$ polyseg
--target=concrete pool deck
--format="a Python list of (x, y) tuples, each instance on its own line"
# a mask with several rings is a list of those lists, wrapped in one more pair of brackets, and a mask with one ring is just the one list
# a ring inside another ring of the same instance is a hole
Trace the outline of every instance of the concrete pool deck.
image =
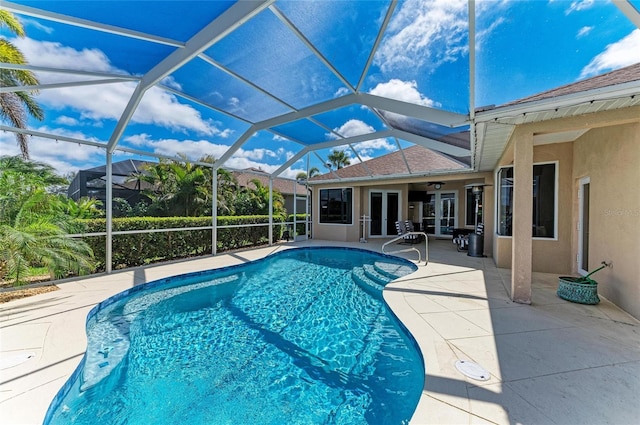
[[(475, 258), (457, 252), (451, 241), (429, 240), (429, 265), (388, 285), (384, 292), (385, 300), (417, 340), (425, 361), (426, 374), (422, 397), (412, 420), (412, 424), (637, 424), (640, 416), (640, 323), (604, 299), (596, 306), (574, 304), (556, 297), (557, 275), (533, 273), (533, 305), (511, 303), (508, 294), (510, 279), (509, 270), (496, 268), (491, 258)], [(349, 246), (379, 251), (384, 240), (371, 240), (366, 244), (339, 244), (323, 241), (288, 243), (191, 260), (118, 271), (108, 275), (73, 279), (58, 283), (60, 290), (0, 304), (0, 423), (5, 424), (41, 424), (51, 401), (81, 360), (86, 347), (85, 321), (87, 313), (97, 303), (125, 289), (167, 276), (237, 264), (263, 257), (279, 250), (297, 246), (330, 245)], [(468, 379), (455, 368), (456, 360), (473, 361), (491, 373), (488, 381)], [(30, 352), (35, 356), (15, 366), (5, 367), (10, 361)], [(415, 260), (415, 253), (398, 254)]]

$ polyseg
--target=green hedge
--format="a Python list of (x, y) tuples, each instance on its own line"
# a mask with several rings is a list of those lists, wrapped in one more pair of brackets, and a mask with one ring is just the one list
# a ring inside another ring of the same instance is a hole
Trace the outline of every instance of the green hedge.
[[(211, 253), (211, 230), (187, 230), (179, 231), (114, 235), (112, 242), (112, 263), (114, 269), (127, 268), (157, 262), (209, 254)], [(237, 225), (242, 227), (226, 228), (217, 228), (217, 252), (246, 247), (268, 244), (268, 226), (247, 226), (253, 224), (267, 224), (269, 220), (268, 216), (234, 216), (232, 217), (218, 217), (218, 226)], [(132, 230), (145, 230), (190, 227), (203, 227), (211, 225), (211, 217), (131, 217), (127, 218), (114, 218), (112, 228), (114, 232)], [(105, 262), (106, 236), (88, 236), (83, 238), (93, 250), (98, 266), (97, 271), (105, 271)], [(106, 232), (106, 219), (98, 219), (79, 220), (84, 233)], [(274, 242), (280, 239), (286, 227), (283, 223), (283, 218), (274, 216), (273, 235)], [(304, 235), (304, 223), (298, 223), (298, 228)], [(298, 220), (304, 220), (305, 214), (297, 214)], [(293, 215), (288, 220), (293, 221)]]
[[(305, 235), (306, 230), (305, 227), (306, 214), (297, 214), (295, 215), (296, 219), (296, 235)], [(293, 222), (294, 216), (293, 214), (288, 217), (287, 221), (289, 222)]]

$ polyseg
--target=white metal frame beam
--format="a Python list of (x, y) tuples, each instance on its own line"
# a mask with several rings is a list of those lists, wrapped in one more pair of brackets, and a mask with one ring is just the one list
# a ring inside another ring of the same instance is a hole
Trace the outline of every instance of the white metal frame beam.
[(25, 64), (0, 63), (0, 69), (5, 69), (22, 70), (36, 72), (44, 72), (60, 74), (65, 74), (99, 78), (116, 78), (131, 81), (140, 81), (141, 77), (133, 76), (125, 74), (110, 73), (104, 72), (88, 71), (67, 69), (37, 66)]
[(115, 128), (108, 145), (108, 150), (113, 151), (146, 91), (151, 87), (214, 44), (269, 6), (275, 0), (253, 1), (249, 0), (236, 3), (187, 41), (184, 47), (173, 52), (147, 73), (143, 77), (140, 83), (136, 88)]
[(640, 12), (633, 6), (629, 0), (613, 0), (613, 2), (618, 8), (636, 27), (640, 28)]
[(183, 47), (184, 43), (167, 38), (155, 36), (148, 34), (111, 25), (103, 24), (84, 19), (69, 16), (39, 9), (6, 1), (2, 1), (2, 8), (11, 12), (43, 19), (51, 21), (88, 29), (146, 41), (176, 47)]
[(122, 78), (114, 78), (110, 79), (92, 80), (59, 83), (43, 84), (28, 86), (22, 86), (0, 87), (0, 93), (31, 91), (35, 91), (51, 89), (74, 87), (88, 86), (119, 83), (128, 82), (132, 81), (130, 79)]

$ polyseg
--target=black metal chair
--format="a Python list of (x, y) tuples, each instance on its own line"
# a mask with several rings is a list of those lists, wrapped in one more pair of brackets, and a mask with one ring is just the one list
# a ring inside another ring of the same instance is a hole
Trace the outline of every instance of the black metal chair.
[[(411, 234), (406, 234), (409, 232), (414, 230), (409, 230), (409, 227), (407, 226), (410, 222), (395, 221), (395, 224), (398, 236), (403, 236), (403, 243), (414, 244), (419, 242), (419, 235)], [(411, 222), (410, 228), (413, 227)]]

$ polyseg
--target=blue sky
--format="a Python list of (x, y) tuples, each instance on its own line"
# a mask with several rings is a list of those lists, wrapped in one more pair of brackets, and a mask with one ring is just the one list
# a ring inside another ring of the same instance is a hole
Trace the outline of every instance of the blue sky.
[[(148, 89), (118, 146), (172, 156), (181, 153), (195, 160), (207, 153), (219, 158), (250, 125), (246, 120), (256, 122), (344, 95), (361, 82), (360, 91), (463, 114), (469, 111), (469, 62), (467, 1), (457, 0), (411, 0), (399, 2), (364, 78), (360, 81), (389, 2), (385, 1), (275, 2), (276, 9), (312, 43), (344, 80), (337, 76), (288, 28), (273, 10), (265, 10), (204, 52), (207, 60), (196, 58), (164, 79), (162, 84), (226, 111), (226, 115), (159, 88)], [(640, 31), (610, 1), (500, 1), (476, 1), (476, 106), (497, 105), (625, 66), (640, 62)], [(5, 30), (0, 33), (18, 46), (33, 66), (142, 76), (176, 48), (172, 45), (136, 39), (19, 14), (28, 37), (14, 40)], [(141, 32), (183, 43), (233, 3), (229, 2), (111, 1), (57, 1), (19, 2), (15, 3)], [(45, 110), (46, 120), (30, 122), (30, 129), (79, 139), (107, 143), (135, 86), (135, 82), (43, 89), (37, 99)], [(266, 171), (274, 171), (303, 147), (282, 135), (312, 144), (337, 138), (331, 131), (347, 136), (385, 130), (384, 122), (371, 109), (353, 105), (312, 117), (322, 128), (307, 121), (285, 124), (274, 131), (261, 131), (252, 136), (227, 163), (232, 168), (260, 167)], [(30, 144), (31, 158), (53, 164), (62, 174), (103, 164), (105, 150), (33, 137)], [(363, 160), (397, 150), (395, 139), (375, 139), (354, 146)], [(88, 79), (55, 72), (38, 72), (42, 84)], [(1, 132), (0, 153), (10, 155), (19, 153), (13, 133)], [(282, 176), (291, 177), (307, 168), (303, 158)], [(260, 87), (259, 91), (220, 70), (216, 64)], [(151, 158), (116, 152), (114, 160)], [(310, 163), (323, 171), (321, 159), (312, 154)], [(328, 149), (317, 152), (326, 159)]]

